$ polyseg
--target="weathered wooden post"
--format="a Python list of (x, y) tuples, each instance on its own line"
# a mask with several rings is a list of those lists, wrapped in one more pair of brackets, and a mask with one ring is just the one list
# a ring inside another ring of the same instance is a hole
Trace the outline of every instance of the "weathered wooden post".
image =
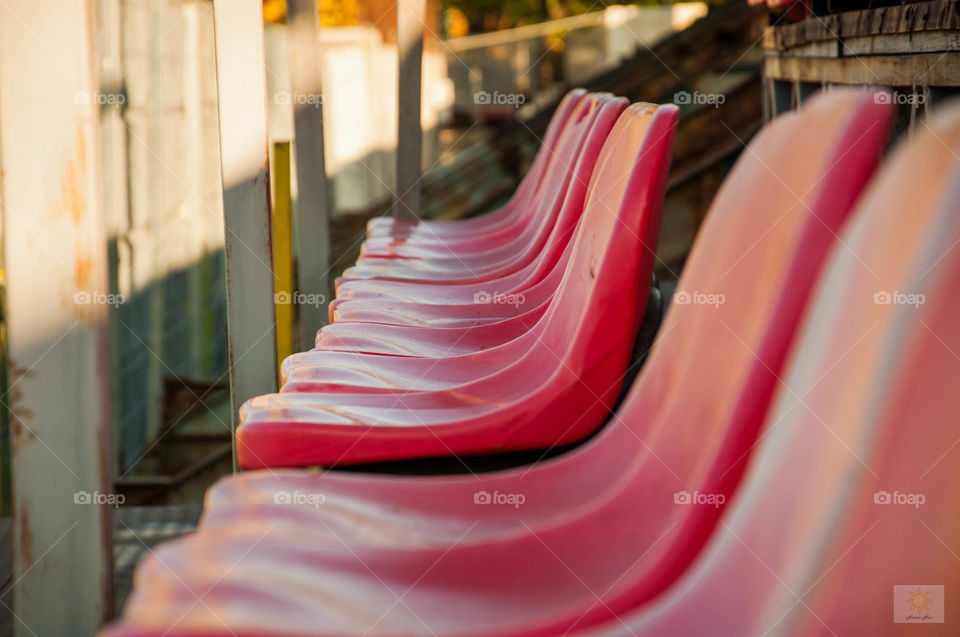
[(322, 82), (320, 71), (318, 31), (319, 25), (317, 0), (287, 0), (288, 48), (292, 98), (291, 103), (294, 110), (294, 157), (296, 166), (297, 196), (295, 207), (298, 261), (297, 290), (310, 302), (299, 305), (300, 349), (310, 349), (313, 345), (316, 333), (327, 321), (327, 307), (331, 293), (329, 280), (330, 254), (329, 222), (330, 214), (330, 202), (324, 155)]
[(393, 212), (396, 217), (415, 218), (420, 214), (420, 186), (422, 158), (421, 95), (422, 78), (421, 69), (425, 12), (425, 0), (397, 0), (398, 89), (398, 140), (396, 160), (396, 199)]
[(112, 611), (111, 506), (113, 502), (109, 389), (108, 313), (124, 300), (108, 293), (107, 252), (101, 176), (99, 110), (115, 106), (121, 96), (99, 93), (92, 0), (63, 0), (55, 8), (29, 0), (8, 0), (0, 6), (0, 146), (4, 255), (6, 265), (10, 387), (0, 402), (11, 413), (14, 528), (13, 563), (14, 635), (92, 635)]
[(214, 5), (222, 181), (224, 212), (230, 387), (233, 423), (235, 430), (239, 407), (246, 399), (277, 390), (277, 348), (271, 237), (271, 212), (266, 102), (265, 65), (262, 7), (260, 0), (215, 0)]

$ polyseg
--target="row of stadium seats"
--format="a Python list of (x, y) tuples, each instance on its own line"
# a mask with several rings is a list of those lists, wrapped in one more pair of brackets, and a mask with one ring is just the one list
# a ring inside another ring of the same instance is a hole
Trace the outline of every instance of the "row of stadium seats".
[[(646, 362), (621, 403), (616, 403), (647, 301), (677, 109), (573, 91), (558, 108), (537, 158), (510, 202), (496, 212), (455, 223), (379, 219), (371, 223), (361, 259), (340, 279), (329, 325), (319, 332), (315, 349), (285, 360), (282, 392), (247, 402), (236, 438), (241, 474), (223, 479), (208, 492), (198, 531), (153, 551), (138, 567), (134, 593), (108, 637), (300, 637), (323, 635), (556, 635), (715, 636), (901, 635), (913, 620), (928, 624), (924, 634), (947, 635), (959, 618), (942, 597), (960, 585), (960, 511), (951, 495), (960, 485), (960, 246), (960, 106), (946, 106), (883, 157), (893, 113), (890, 102), (871, 92), (833, 89), (767, 124), (744, 150), (710, 207)], [(488, 473), (435, 476), (403, 476), (326, 470), (337, 465), (551, 448), (588, 438), (571, 450), (536, 463)]]

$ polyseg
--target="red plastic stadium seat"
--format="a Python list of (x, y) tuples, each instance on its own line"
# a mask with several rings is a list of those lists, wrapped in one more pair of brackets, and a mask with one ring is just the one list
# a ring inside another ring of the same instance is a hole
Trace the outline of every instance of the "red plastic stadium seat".
[(429, 240), (440, 241), (472, 236), (485, 231), (493, 231), (510, 225), (520, 216), (526, 214), (524, 207), (532, 193), (537, 187), (547, 166), (553, 158), (553, 150), (557, 137), (566, 125), (573, 108), (587, 93), (582, 89), (574, 89), (564, 97), (554, 114), (545, 134), (541, 147), (530, 168), (511, 199), (498, 210), (468, 219), (449, 221), (426, 221), (389, 217), (377, 217), (367, 224), (367, 241), (383, 238), (404, 241)]
[[(240, 512), (278, 523), (307, 521), (315, 541), (327, 530), (357, 543), (394, 545), (468, 543), (513, 531), (522, 523), (532, 527), (572, 515), (571, 510), (623, 475), (625, 465), (637, 456), (637, 440), (615, 429), (629, 427), (636, 436), (646, 436), (660, 418), (680, 418), (685, 411), (710, 414), (709, 422), (722, 429), (756, 430), (783, 367), (783, 361), (819, 267), (854, 200), (871, 171), (885, 138), (889, 109), (873, 105), (869, 95), (843, 92), (812, 101), (800, 114), (780, 117), (752, 144), (718, 196), (697, 241), (678, 288), (678, 299), (709, 291), (729, 301), (718, 307), (696, 303), (675, 304), (667, 315), (660, 338), (632, 392), (634, 403), (643, 408), (631, 416), (622, 409), (608, 431), (575, 451), (537, 466), (485, 475), (425, 480), (406, 477), (363, 476), (330, 472), (322, 476), (298, 471), (255, 473), (223, 481), (208, 495), (206, 523), (228, 523)], [(813, 159), (821, 167), (798, 173), (799, 184), (785, 183), (776, 189), (779, 174), (763, 164), (780, 166), (784, 173), (805, 160), (785, 161), (796, 138), (806, 137), (803, 131), (817, 125), (825, 152)], [(326, 353), (321, 359), (328, 368), (314, 374), (329, 383), (358, 383), (366, 377), (354, 354)], [(526, 493), (526, 503), (518, 510), (473, 506), (473, 493)], [(283, 490), (324, 495), (331, 507), (274, 507), (273, 494)], [(394, 373), (408, 372), (408, 383), (419, 382), (430, 366), (408, 358)], [(671, 390), (662, 401), (656, 396), (666, 382)], [(740, 205), (748, 192), (753, 206)]]
[[(340, 286), (340, 291), (350, 296), (334, 299), (330, 305), (330, 319), (334, 322), (357, 322), (444, 327), (480, 325), (509, 318), (534, 309), (549, 301), (558, 287), (567, 263), (572, 245), (568, 241), (560, 253), (551, 243), (534, 261), (515, 273), (487, 281), (457, 285), (434, 285), (423, 283), (366, 280), (351, 282), (367, 284), (364, 289), (359, 290), (346, 284)], [(511, 304), (496, 303), (497, 298), (516, 300)]]
[(375, 279), (428, 282), (432, 284), (455, 284), (492, 280), (514, 272), (534, 261), (547, 245), (559, 238), (567, 240), (582, 211), (582, 206), (576, 204), (579, 198), (568, 195), (568, 184), (581, 192), (585, 191), (590, 178), (571, 170), (582, 147), (590, 138), (590, 132), (598, 119), (608, 119), (610, 127), (628, 103), (622, 98), (592, 94), (583, 98), (575, 107), (559, 138), (553, 157), (552, 170), (546, 170), (530, 212), (524, 217), (530, 221), (505, 243), (476, 252), (465, 253), (454, 256), (415, 259), (373, 258), (361, 256), (356, 265), (345, 271), (339, 282), (358, 279)]
[(441, 359), (437, 364), (453, 374), (466, 374), (470, 379), (435, 390), (409, 391), (397, 396), (380, 393), (282, 393), (254, 398), (244, 405), (237, 435), (239, 464), (245, 468), (343, 464), (441, 455), (539, 448), (576, 441), (595, 430), (607, 416), (619, 390), (637, 330), (637, 315), (644, 310), (653, 263), (655, 244), (677, 110), (675, 106), (634, 105), (620, 117), (603, 148), (589, 186), (585, 208), (566, 272), (548, 310), (532, 329), (511, 342), (468, 357)]
[[(960, 107), (952, 105), (924, 125), (887, 160), (858, 207), (822, 277), (768, 419), (768, 433), (758, 444), (740, 489), (726, 509), (721, 524), (693, 566), (669, 592), (650, 605), (588, 633), (594, 636), (725, 635), (842, 636), (932, 635), (943, 637), (957, 635), (956, 591), (960, 588), (960, 510), (955, 501), (960, 482), (958, 413), (960, 409), (960, 223)], [(919, 626), (903, 623), (908, 615), (929, 617)], [(907, 603), (910, 590), (922, 596), (920, 607)]]
[[(402, 258), (460, 258), (464, 255), (499, 247), (513, 240), (538, 219), (534, 211), (538, 201), (544, 194), (544, 186), (552, 173), (572, 170), (573, 158), (558, 153), (559, 140), (571, 123), (576, 121), (584, 110), (601, 99), (608, 99), (613, 96), (594, 94), (586, 95), (581, 89), (570, 92), (562, 101), (550, 122), (544, 140), (532, 165), (509, 202), (499, 211), (467, 221), (441, 222), (441, 226), (470, 227), (470, 233), (438, 232), (430, 229), (437, 222), (427, 222), (417, 225), (408, 225), (388, 236), (369, 236), (362, 245), (361, 254), (368, 257)], [(482, 225), (477, 221), (486, 221)]]
[[(547, 181), (552, 188), (565, 191), (559, 196), (547, 196), (556, 223), (547, 234), (547, 242), (532, 265), (538, 272), (551, 271), (527, 292), (503, 291), (501, 279), (472, 284), (472, 306), (408, 303), (386, 307), (382, 304), (373, 310), (375, 322), (409, 324), (400, 326), (333, 323), (319, 331), (316, 342), (317, 349), (439, 357), (475, 352), (511, 341), (528, 330), (540, 319), (559, 284), (569, 259), (570, 240), (580, 222), (588, 183), (596, 165), (602, 146), (626, 104), (625, 99), (598, 99), (599, 105), (575, 124), (568, 125), (559, 138), (558, 153), (572, 163), (555, 171)], [(592, 108), (589, 95), (581, 104), (584, 110)], [(361, 308), (372, 301), (351, 301)], [(392, 311), (397, 319), (391, 321), (387, 315)], [(444, 288), (421, 283), (421, 287)], [(461, 295), (465, 286), (455, 286)]]

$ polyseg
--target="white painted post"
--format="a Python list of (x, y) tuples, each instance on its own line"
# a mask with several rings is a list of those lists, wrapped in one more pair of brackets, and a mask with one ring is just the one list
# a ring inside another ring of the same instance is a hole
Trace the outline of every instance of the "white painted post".
[(4, 246), (7, 282), (10, 389), (0, 403), (11, 412), (14, 527), (13, 563), (14, 635), (92, 635), (112, 611), (111, 507), (100, 503), (112, 492), (109, 384), (108, 314), (120, 299), (109, 296), (100, 150), (99, 111), (111, 107), (98, 91), (92, 0), (63, 0), (53, 9), (34, 0), (8, 0), (0, 5), (0, 157)]
[(215, 0), (214, 5), (222, 182), (224, 211), (230, 386), (233, 424), (235, 429), (239, 408), (246, 399), (277, 390), (277, 354), (271, 236), (271, 212), (266, 102), (265, 61), (261, 0)]
[(396, 163), (396, 200), (393, 213), (397, 217), (416, 218), (420, 212), (420, 183), (422, 164), (421, 87), (422, 81), (421, 68), (425, 11), (425, 0), (397, 0), (398, 85), (398, 139)]
[(294, 213), (296, 218), (298, 263), (297, 290), (306, 295), (323, 296), (324, 302), (320, 306), (305, 304), (299, 305), (300, 349), (310, 349), (313, 345), (316, 333), (327, 321), (327, 302), (330, 296), (329, 275), (330, 260), (329, 211), (330, 200), (325, 166), (322, 103), (322, 86), (320, 70), (318, 32), (319, 24), (317, 0), (287, 0), (288, 48), (292, 95), (312, 98), (307, 100), (291, 99), (294, 112), (294, 155), (296, 168), (297, 192)]

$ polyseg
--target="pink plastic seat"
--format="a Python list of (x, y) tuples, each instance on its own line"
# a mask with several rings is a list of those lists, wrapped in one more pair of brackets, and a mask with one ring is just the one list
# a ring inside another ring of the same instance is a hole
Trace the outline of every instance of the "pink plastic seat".
[[(481, 477), (431, 479), (368, 477), (328, 473), (323, 477), (297, 472), (247, 476), (222, 483), (208, 498), (208, 517), (242, 499), (246, 511), (255, 497), (269, 508), (273, 494), (284, 489), (324, 493), (334, 506), (302, 512), (282, 507), (263, 513), (266, 520), (289, 514), (313, 519), (312, 530), (330, 528), (356, 539), (358, 524), (373, 543), (447, 543), (460, 536), (466, 525), (473, 529), (459, 541), (467, 542), (551, 516), (570, 517), (573, 502), (588, 502), (599, 486), (618, 480), (637, 452), (633, 436), (648, 436), (655, 422), (683, 417), (686, 411), (707, 413), (718, 428), (736, 428), (746, 441), (757, 429), (818, 267), (873, 166), (884, 140), (889, 109), (873, 104), (871, 95), (843, 92), (814, 101), (797, 116), (782, 117), (766, 129), (730, 177), (707, 220), (680, 283), (678, 299), (709, 291), (729, 301), (718, 306), (676, 303), (666, 318), (659, 343), (632, 393), (637, 413), (620, 412), (613, 426), (632, 430), (617, 436), (608, 431), (576, 451), (540, 465)], [(288, 383), (330, 383), (326, 389), (382, 379), (386, 374), (367, 374), (360, 356), (327, 352), (317, 358), (326, 369), (295, 375)], [(764, 184), (780, 183), (768, 166), (782, 154), (791, 154), (810, 127), (817, 127), (826, 150), (810, 161), (820, 162), (820, 169), (795, 167), (806, 158), (776, 163), (796, 176), (798, 183), (784, 183), (761, 194)], [(473, 506), (471, 494), (479, 491), (527, 494), (527, 503), (518, 511)], [(399, 383), (428, 383), (431, 364), (395, 360)], [(664, 382), (679, 396), (674, 401), (657, 398)], [(706, 350), (722, 377), (703, 372)], [(756, 209), (739, 205), (745, 193), (751, 193)], [(441, 369), (435, 378), (441, 383), (448, 371)]]
[[(526, 484), (521, 492), (511, 491), (521, 470), (477, 479), (475, 485), (506, 487), (499, 495), (526, 495), (527, 501), (515, 509), (470, 498), (474, 519), (496, 510), (504, 520), (544, 506), (538, 496), (561, 502), (568, 514), (532, 531), (522, 525), (511, 534), (478, 544), (459, 542), (472, 531), (467, 516), (458, 516), (460, 531), (444, 548), (432, 542), (420, 550), (389, 548), (376, 541), (348, 550), (318, 541), (318, 529), (257, 516), (218, 527), (208, 513), (198, 534), (162, 549), (140, 567), (138, 587), (116, 634), (145, 635), (167, 630), (169, 635), (220, 634), (254, 635), (381, 634), (557, 634), (624, 614), (671, 585), (708, 538), (721, 509), (674, 503), (674, 491), (701, 485), (706, 493), (732, 493), (743, 454), (751, 445), (769, 393), (777, 381), (754, 357), (777, 364), (783, 353), (783, 332), (791, 334), (814, 274), (878, 152), (890, 110), (868, 96), (837, 92), (806, 105), (801, 116), (782, 116), (751, 144), (722, 190), (693, 252), (680, 289), (715, 295), (705, 284), (723, 285), (732, 296), (717, 305), (683, 304), (674, 306), (650, 362), (621, 412), (623, 424), (611, 428), (579, 451), (527, 471), (561, 477), (589, 464), (579, 477), (606, 476), (583, 490), (563, 491), (577, 482)], [(353, 531), (368, 537), (377, 533), (363, 513), (378, 512), (398, 523), (408, 508), (435, 511), (434, 519), (446, 523), (445, 508), (468, 512), (468, 503), (451, 497), (414, 504), (396, 479), (380, 479), (384, 495), (392, 489), (402, 500), (375, 504), (354, 518)], [(392, 532), (412, 546), (432, 532), (430, 517), (420, 517), (421, 524), (400, 525)], [(286, 504), (272, 491), (277, 506), (304, 513), (309, 506), (340, 506), (337, 500), (297, 506)], [(442, 491), (456, 478), (417, 481)], [(775, 307), (773, 327), (752, 309)], [(231, 480), (247, 490), (268, 475)], [(281, 479), (296, 473), (322, 483), (331, 476), (285, 471)], [(378, 480), (345, 477), (342, 483), (360, 485)], [(693, 340), (670, 338), (670, 329), (687, 333)], [(740, 352), (751, 342), (758, 345), (747, 357)], [(771, 162), (784, 172), (770, 173)], [(739, 609), (720, 607), (730, 616)], [(755, 208), (741, 205), (749, 197)]]
[[(595, 101), (602, 96), (595, 94), (587, 95), (580, 89), (570, 92), (561, 102), (551, 121), (537, 155), (528, 173), (519, 185), (514, 195), (501, 211), (483, 216), (485, 224), (472, 223), (470, 233), (437, 233), (431, 230), (434, 221), (414, 226), (407, 225), (387, 236), (381, 235), (368, 237), (361, 246), (361, 254), (370, 257), (401, 258), (462, 257), (463, 255), (499, 247), (513, 240), (535, 221), (535, 211), (540, 197), (544, 195), (543, 184), (550, 179), (551, 172), (570, 171), (574, 159), (558, 153), (558, 141), (584, 101)], [(460, 222), (446, 223), (458, 227)]]
[[(959, 618), (954, 599), (960, 584), (960, 513), (955, 498), (960, 485), (958, 412), (960, 408), (960, 214), (960, 108), (955, 103), (921, 126), (909, 141), (901, 143), (872, 183), (820, 283), (769, 418), (769, 430), (755, 452), (742, 485), (700, 557), (669, 592), (650, 605), (594, 630), (589, 635), (653, 637), (667, 633), (703, 637), (720, 634), (801, 637), (820, 635), (956, 635)], [(914, 591), (931, 602), (927, 609), (909, 605), (905, 594)], [(903, 622), (910, 615), (929, 618), (919, 626)]]
[[(549, 244), (534, 261), (514, 273), (486, 281), (462, 284), (436, 285), (420, 282), (361, 280), (342, 282), (338, 287), (339, 296), (330, 303), (330, 320), (337, 322), (378, 322), (402, 325), (407, 324), (442, 325), (469, 325), (495, 321), (534, 308), (548, 301), (556, 290), (568, 262), (572, 246), (569, 241), (561, 249), (561, 243)], [(453, 323), (436, 324), (435, 308), (447, 309)], [(480, 303), (485, 300), (493, 300), (496, 295), (502, 299), (516, 299), (514, 311), (498, 303)], [(453, 310), (456, 306), (470, 306)]]
[(425, 221), (388, 217), (378, 217), (368, 222), (367, 239), (381, 237), (393, 239), (400, 238), (408, 241), (420, 239), (441, 240), (473, 236), (479, 233), (511, 225), (518, 216), (522, 216), (527, 199), (539, 183), (545, 169), (552, 158), (552, 150), (556, 137), (565, 126), (572, 108), (587, 94), (583, 89), (574, 89), (569, 92), (561, 102), (549, 124), (542, 144), (528, 172), (507, 204), (495, 211), (467, 219), (451, 221)]
[[(481, 322), (473, 326), (458, 325), (447, 327), (397, 325), (350, 322), (330, 324), (318, 331), (315, 351), (295, 354), (289, 362), (290, 367), (299, 366), (319, 352), (346, 352), (439, 358), (445, 358), (479, 353), (507, 345), (530, 331), (541, 319), (549, 306), (548, 301), (517, 316), (494, 321)], [(514, 351), (521, 346), (517, 344), (511, 347)]]
[(366, 280), (340, 281), (337, 286), (338, 297), (331, 302), (331, 320), (339, 320), (339, 305), (355, 300), (450, 305), (474, 305), (478, 294), (488, 294), (490, 289), (495, 289), (503, 294), (526, 293), (557, 268), (562, 272), (568, 256), (568, 248), (564, 247), (562, 252), (549, 245), (535, 260), (513, 273), (487, 281), (460, 284), (438, 285), (422, 282)]
[(590, 94), (577, 104), (559, 137), (555, 152), (554, 170), (547, 171), (540, 185), (535, 208), (527, 217), (530, 221), (520, 232), (510, 237), (510, 241), (488, 249), (453, 256), (415, 259), (375, 258), (361, 256), (356, 265), (346, 270), (337, 282), (358, 279), (376, 279), (418, 281), (434, 284), (455, 284), (486, 281), (499, 278), (514, 272), (535, 261), (546, 245), (558, 244), (560, 251), (569, 239), (583, 209), (581, 203), (589, 181), (589, 170), (585, 175), (576, 169), (582, 164), (576, 158), (587, 156), (589, 165), (601, 146), (595, 142), (594, 128), (610, 127), (627, 105), (626, 99)]
[[(545, 306), (552, 298), (559, 285), (569, 260), (572, 244), (568, 241), (560, 256), (546, 275), (531, 285), (500, 287), (504, 284), (502, 279), (465, 286), (429, 286), (439, 290), (457, 287), (456, 294), (447, 293), (445, 303), (416, 301), (389, 297), (385, 295), (380, 298), (335, 299), (330, 306), (330, 319), (336, 322), (356, 322), (429, 327), (469, 327), (496, 322), (515, 317)], [(545, 264), (552, 259), (552, 250), (549, 246), (537, 260)]]
[(349, 322), (376, 323), (395, 325), (423, 327), (470, 327), (503, 321), (545, 306), (552, 297), (565, 269), (566, 260), (562, 260), (551, 274), (531, 289), (523, 292), (505, 293), (497, 289), (475, 291), (474, 303), (454, 305), (415, 303), (382, 299), (378, 300), (351, 300), (336, 304), (331, 312), (334, 321), (342, 323)]
[[(553, 228), (544, 247), (534, 260), (519, 270), (487, 282), (440, 286), (427, 283), (403, 283), (408, 287), (415, 286), (420, 295), (399, 297), (381, 292), (382, 283), (368, 280), (354, 281), (351, 290), (342, 290), (347, 298), (367, 290), (366, 296), (386, 299), (386, 303), (374, 304), (349, 301), (343, 308), (344, 298), (336, 299), (329, 305), (331, 322), (349, 320), (400, 325), (442, 327), (468, 327), (500, 321), (529, 313), (524, 324), (531, 325), (542, 313), (563, 272), (569, 251), (569, 223), (580, 215), (587, 183), (600, 148), (616, 117), (626, 105), (625, 100), (615, 100), (597, 95), (584, 96), (582, 91), (572, 91), (562, 102), (552, 121), (537, 160), (514, 199), (525, 203), (514, 206), (514, 218), (525, 217), (529, 221), (538, 215), (551, 218), (558, 212), (561, 229)], [(564, 198), (549, 197), (543, 188), (537, 189), (544, 181), (557, 188), (569, 181)], [(494, 290), (493, 300), (506, 299), (512, 303), (478, 303)], [(520, 333), (504, 326), (502, 343)], [(521, 231), (515, 223), (504, 227), (514, 236)], [(447, 312), (450, 305), (471, 305)], [(571, 126), (571, 119), (583, 119), (579, 126)], [(477, 349), (460, 349), (449, 354), (463, 353)], [(336, 343), (338, 339), (331, 333), (326, 340)], [(344, 337), (359, 337), (348, 329)], [(396, 308), (397, 301), (403, 301), (403, 310)], [(550, 223), (543, 223), (543, 231), (547, 230)], [(498, 342), (486, 342), (488, 347)], [(602, 109), (592, 107), (601, 103)], [(461, 243), (456, 250), (464, 249)]]
[[(583, 223), (575, 236), (571, 261), (550, 307), (534, 327), (513, 341), (468, 357), (444, 359), (451, 365), (469, 367), (470, 380), (438, 390), (408, 391), (399, 396), (365, 393), (283, 393), (254, 398), (244, 405), (237, 434), (238, 461), (242, 467), (327, 465), (430, 456), (546, 447), (575, 441), (592, 432), (608, 415), (625, 372), (637, 328), (637, 315), (644, 309), (651, 272), (660, 211), (677, 111), (675, 106), (634, 105), (619, 118), (604, 147), (589, 185)], [(591, 310), (600, 307), (617, 309), (600, 313)]]
[[(552, 241), (547, 243), (534, 260), (513, 272), (487, 280), (457, 284), (448, 282), (440, 284), (423, 281), (403, 281), (367, 279), (346, 280), (341, 278), (337, 282), (337, 298), (331, 302), (331, 320), (337, 320), (336, 308), (343, 303), (354, 300), (382, 300), (395, 302), (452, 305), (475, 304), (478, 294), (485, 294), (494, 289), (504, 294), (525, 293), (559, 267), (562, 273), (565, 263), (557, 264), (568, 257), (569, 242)], [(570, 201), (570, 192), (564, 201)]]
[[(501, 291), (502, 279), (472, 286), (472, 305), (462, 304), (452, 307), (437, 304), (403, 303), (399, 305), (381, 302), (379, 306), (368, 309), (365, 318), (374, 322), (398, 324), (403, 327), (387, 327), (333, 323), (319, 331), (316, 342), (317, 349), (441, 357), (481, 351), (511, 341), (527, 331), (540, 319), (559, 284), (569, 259), (570, 239), (579, 224), (588, 183), (604, 143), (617, 118), (626, 106), (625, 100), (605, 99), (588, 119), (580, 120), (583, 127), (569, 126), (560, 137), (561, 152), (574, 159), (574, 165), (562, 171), (569, 176), (555, 175), (557, 188), (568, 181), (567, 189), (562, 197), (547, 197), (557, 203), (559, 217), (542, 252), (531, 265), (538, 282), (524, 292), (517, 291), (517, 284), (510, 285), (511, 292)], [(372, 301), (356, 301), (345, 311), (362, 315)], [(335, 318), (345, 310), (335, 304), (330, 313)], [(461, 296), (464, 286), (455, 286)], [(582, 105), (589, 108), (589, 96)], [(471, 329), (482, 324), (483, 329)]]
[[(477, 543), (514, 532), (521, 524), (536, 528), (548, 519), (561, 520), (575, 515), (571, 503), (585, 502), (607, 483), (616, 480), (635, 453), (631, 445), (604, 442), (606, 434), (564, 457), (533, 467), (474, 477), (419, 478), (348, 475), (332, 472), (320, 476), (298, 471), (255, 473), (222, 481), (208, 494), (205, 527), (226, 527), (258, 517), (291, 533), (308, 530), (316, 543), (319, 528), (330, 544), (413, 546)], [(722, 340), (729, 347), (717, 355), (730, 380), (712, 391), (729, 393), (728, 408), (722, 412), (712, 405), (713, 421), (720, 428), (723, 412), (749, 430), (753, 426), (735, 406), (748, 399), (759, 403), (752, 413), (754, 421), (762, 416), (762, 406), (775, 388), (765, 370), (780, 375), (785, 351), (791, 340), (809, 288), (817, 273), (817, 262), (825, 253), (857, 192), (856, 185), (864, 183), (885, 133), (888, 112), (870, 106), (867, 96), (844, 93), (832, 97), (836, 110), (851, 109), (847, 128), (820, 131), (834, 136), (836, 158), (825, 158), (828, 170), (812, 187), (790, 187), (805, 194), (809, 215), (805, 222), (811, 230), (772, 234), (764, 223), (755, 223), (752, 212), (742, 211), (742, 227), (712, 221), (717, 213), (711, 212), (678, 288), (679, 297), (691, 296), (696, 287), (732, 297), (737, 289), (763, 290), (764, 296), (752, 295), (749, 314), (694, 318), (714, 308), (686, 304), (674, 305), (663, 326), (661, 339), (688, 344), (685, 356), (699, 357), (698, 348), (717, 348)], [(644, 373), (652, 377), (675, 377), (678, 390), (684, 386), (683, 374), (696, 373), (696, 364), (673, 351), (671, 356), (654, 352)], [(478, 491), (525, 494), (527, 500), (520, 510), (475, 507), (469, 497)], [(298, 492), (324, 498), (329, 505), (321, 508), (278, 506), (273, 499), (280, 492)], [(326, 380), (331, 383), (336, 373), (351, 374), (351, 355), (329, 353), (324, 363), (332, 369)], [(743, 247), (735, 243), (712, 249), (730, 231), (742, 236), (757, 262), (739, 261)], [(709, 390), (684, 396), (685, 407), (697, 401), (716, 402)], [(764, 280), (789, 281), (794, 291), (788, 294), (764, 284)], [(811, 118), (804, 124), (797, 122), (794, 135), (818, 124), (805, 109), (800, 116)], [(730, 274), (712, 264), (716, 262), (738, 263)], [(781, 215), (768, 205), (770, 223), (777, 223)], [(823, 219), (833, 219), (818, 235), (813, 233)], [(754, 177), (765, 182), (775, 174), (761, 171)], [(775, 135), (770, 129), (788, 121), (781, 117), (762, 134)], [(781, 150), (791, 147), (790, 139), (780, 135)], [(842, 122), (843, 116), (820, 111), (819, 119), (831, 116)], [(746, 182), (736, 192), (751, 192), (754, 187)], [(746, 332), (747, 321), (758, 324), (751, 334)], [(416, 368), (408, 370), (413, 379), (425, 370)], [(707, 321), (715, 323), (714, 331), (703, 328)], [(825, 193), (844, 193), (842, 198), (829, 197)], [(645, 435), (645, 430), (634, 427), (635, 435)], [(793, 244), (786, 248), (786, 238), (793, 236)], [(794, 272), (788, 277), (776, 272)]]

